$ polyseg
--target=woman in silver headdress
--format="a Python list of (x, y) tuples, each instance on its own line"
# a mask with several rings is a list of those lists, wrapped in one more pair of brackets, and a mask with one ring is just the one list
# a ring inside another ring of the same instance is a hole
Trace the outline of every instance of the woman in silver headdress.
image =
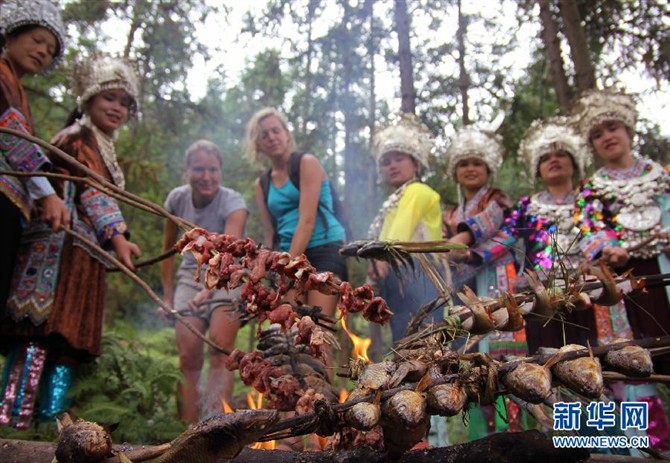
[(444, 237), (454, 243), (467, 245), (471, 248), (466, 253), (450, 252), (449, 257), (453, 264), (452, 277), (452, 286), (459, 292), (464, 284), (472, 287), (480, 295), (488, 295), (492, 291), (508, 289), (510, 277), (515, 277), (509, 273), (513, 267), (513, 258), (509, 251), (510, 237), (502, 235), (500, 231), (505, 215), (511, 207), (512, 202), (502, 190), (490, 186), (491, 182), (502, 163), (504, 150), (501, 136), (469, 126), (463, 128), (455, 134), (445, 155), (448, 162), (448, 172), (457, 184), (459, 196), (459, 204), (446, 210), (443, 217)]
[[(505, 215), (511, 207), (511, 201), (503, 191), (489, 185), (502, 163), (504, 150), (501, 137), (488, 131), (470, 127), (463, 127), (453, 138), (447, 151), (448, 171), (457, 184), (459, 191), (459, 204), (444, 212), (444, 237), (451, 242), (470, 246), (466, 253), (450, 252), (448, 256), (452, 270), (451, 275), (452, 285), (455, 291), (461, 291), (466, 284), (480, 296), (497, 296), (502, 291), (510, 291), (516, 276), (515, 262), (509, 249), (516, 239), (500, 231)], [(509, 419), (507, 424), (501, 421), (493, 406), (476, 407), (470, 410), (469, 439), (477, 439), (493, 432), (518, 427), (519, 409), (511, 402), (498, 398), (499, 410), (507, 410)], [(495, 358), (505, 355), (523, 355), (527, 353), (525, 330), (514, 332), (494, 332), (479, 340), (478, 350), (489, 354)]]
[[(577, 222), (585, 237), (580, 247), (588, 260), (599, 257), (615, 268), (632, 268), (635, 275), (650, 275), (667, 272), (670, 268), (667, 254), (670, 248), (667, 228), (670, 223), (669, 205), (670, 176), (660, 164), (637, 155), (633, 147), (634, 130), (637, 114), (632, 98), (622, 93), (607, 90), (589, 92), (580, 99), (574, 110), (582, 136), (593, 152), (604, 164), (592, 177), (583, 181), (577, 200)], [(670, 306), (667, 301), (670, 288), (650, 288), (643, 293), (631, 295), (631, 302), (626, 304), (629, 319), (636, 338), (666, 335), (670, 330)], [(659, 373), (670, 373), (670, 355), (655, 357), (655, 365)]]
[[(378, 130), (374, 138), (372, 153), (382, 178), (394, 190), (382, 205), (369, 230), (369, 235), (371, 239), (405, 241), (426, 241), (441, 239), (441, 208), (439, 194), (419, 179), (428, 167), (428, 157), (433, 146), (433, 141), (427, 128), (412, 114), (403, 114)], [(386, 262), (375, 261), (369, 266), (368, 277), (378, 285), (380, 295), (385, 299), (394, 314), (390, 319), (393, 341), (402, 338), (412, 315), (423, 305), (437, 297), (436, 288), (422, 272), (419, 264), (416, 271), (402, 271), (399, 278)]]
[[(532, 182), (539, 178), (545, 187), (542, 191), (520, 199), (505, 220), (504, 230), (523, 241), (524, 254), (518, 267), (533, 269), (541, 279), (555, 280), (563, 277), (565, 269), (575, 270), (584, 260), (579, 247), (580, 232), (574, 221), (575, 186), (573, 182), (575, 177), (581, 179), (590, 160), (590, 153), (579, 135), (566, 117), (555, 117), (544, 120), (535, 120), (526, 132), (519, 148), (519, 160), (526, 166)], [(578, 311), (563, 314), (562, 320), (549, 320), (530, 318), (526, 320), (526, 329), (529, 352), (533, 355), (539, 347), (561, 347), (566, 344), (608, 343), (619, 337), (626, 338), (631, 336), (630, 327), (623, 307), (619, 304), (612, 307), (596, 306), (592, 310)]]
[[(63, 54), (65, 32), (59, 11), (51, 2), (43, 0), (26, 0), (22, 1), (5, 1), (0, 4), (0, 44), (3, 48), (0, 60), (0, 126), (17, 130), (29, 134), (34, 134), (29, 104), (21, 82), (24, 77), (41, 73), (53, 66)], [(50, 224), (54, 230), (70, 222), (62, 200), (57, 196), (48, 181), (43, 177), (18, 177), (2, 175), (0, 179), (0, 214), (3, 219), (3, 225), (0, 229), (0, 253), (3, 257), (0, 261), (0, 313), (4, 310), (22, 231), (31, 218), (31, 206), (37, 205), (41, 218)], [(39, 147), (20, 138), (2, 134), (0, 141), (0, 169), (34, 173), (49, 169), (51, 163)]]
[[(74, 379), (73, 367), (82, 362), (91, 360), (100, 354), (105, 292), (106, 258), (63, 232), (42, 234), (38, 223), (31, 225), (30, 236), (35, 239), (24, 240), (7, 308), (10, 320), (0, 326), (0, 337), (4, 343), (12, 342), (19, 352), (27, 345), (32, 359), (37, 363), (33, 376), (38, 378), (43, 369), (43, 385), (39, 407), (41, 418), (49, 418), (68, 407), (67, 392)], [(75, 67), (74, 78), (81, 117), (64, 131), (57, 146), (77, 160), (121, 188), (125, 186), (124, 176), (117, 161), (114, 142), (117, 130), (138, 110), (138, 78), (128, 62), (105, 55), (95, 55)], [(133, 257), (140, 257), (139, 248), (129, 240), (129, 231), (116, 201), (102, 192), (83, 183), (53, 181), (54, 188), (64, 199), (73, 216), (73, 228), (106, 249), (114, 251), (118, 259), (128, 267), (133, 268)], [(56, 172), (72, 175), (82, 175), (60, 160), (53, 159)], [(13, 399), (7, 386), (0, 418), (12, 413), (5, 409)], [(24, 395), (21, 408), (29, 406)], [(11, 371), (10, 378), (21, 379)]]
[[(670, 175), (660, 164), (636, 154), (633, 143), (637, 113), (634, 100), (628, 95), (611, 89), (590, 91), (584, 94), (573, 108), (573, 115), (578, 122), (582, 138), (604, 165), (581, 184), (576, 203), (576, 218), (585, 238), (581, 240), (580, 247), (586, 258), (592, 260), (599, 258), (615, 268), (632, 269), (634, 275), (667, 274), (670, 270), (670, 239), (667, 232), (670, 222)], [(650, 288), (628, 295), (624, 304), (635, 339), (667, 335), (670, 331), (670, 286)], [(627, 385), (624, 400), (644, 401), (649, 404), (649, 427), (647, 431), (655, 450), (670, 451), (670, 422), (665, 414), (655, 386), (651, 383), (637, 386)], [(670, 353), (654, 357), (654, 372), (662, 374), (670, 374)]]

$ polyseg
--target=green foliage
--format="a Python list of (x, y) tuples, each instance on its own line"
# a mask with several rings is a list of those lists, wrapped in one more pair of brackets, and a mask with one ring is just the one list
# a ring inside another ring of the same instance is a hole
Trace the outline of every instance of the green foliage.
[(73, 391), (77, 415), (102, 424), (120, 423), (112, 439), (117, 442), (156, 444), (171, 440), (184, 429), (184, 424), (177, 418), (175, 400), (175, 384), (182, 378), (176, 364), (177, 354), (173, 330), (167, 329), (150, 333), (137, 331), (128, 325), (117, 323), (115, 330), (106, 332), (103, 338), (102, 354), (96, 361), (81, 368)]

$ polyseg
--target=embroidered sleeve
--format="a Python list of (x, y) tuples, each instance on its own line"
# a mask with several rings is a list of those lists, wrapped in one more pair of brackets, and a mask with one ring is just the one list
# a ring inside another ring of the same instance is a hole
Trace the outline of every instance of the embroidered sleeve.
[(483, 211), (467, 219), (458, 225), (458, 231), (470, 231), (474, 239), (474, 245), (491, 238), (497, 233), (503, 223), (504, 216), (504, 212), (497, 201), (490, 201)]
[(582, 235), (579, 245), (582, 252), (588, 260), (594, 260), (606, 246), (620, 246), (619, 233), (620, 225), (613, 226), (611, 219), (612, 214), (606, 203), (593, 188), (589, 179), (583, 181), (576, 199), (574, 220)]
[(111, 246), (110, 240), (116, 235), (121, 234), (129, 238), (129, 233), (128, 228), (117, 203), (114, 199), (94, 188), (88, 187), (81, 192), (80, 199), (82, 208), (90, 219), (99, 241), (105, 249), (109, 249)]
[[(24, 139), (3, 132), (0, 136), (0, 150), (13, 170), (20, 172), (24, 172), (29, 173), (48, 170), (50, 169), (50, 162), (41, 149), (35, 144), (31, 143)], [(22, 114), (13, 107), (9, 107), (0, 117), (0, 126), (19, 131), (28, 134), (31, 132), (27, 129), (26, 121)]]
[(502, 230), (498, 230), (494, 236), (489, 239), (482, 241), (471, 246), (470, 251), (478, 255), (482, 260), (482, 264), (487, 264), (495, 261), (508, 253), (516, 241), (516, 238), (512, 235)]

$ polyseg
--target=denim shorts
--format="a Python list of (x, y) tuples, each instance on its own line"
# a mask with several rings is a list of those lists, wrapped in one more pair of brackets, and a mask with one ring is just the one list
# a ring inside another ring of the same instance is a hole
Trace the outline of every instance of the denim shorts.
[(343, 242), (333, 242), (307, 249), (305, 254), (311, 265), (315, 267), (318, 272), (331, 272), (342, 280), (348, 280), (348, 274), (346, 262), (346, 258), (338, 253), (339, 249), (343, 246)]
[[(213, 311), (223, 305), (229, 306), (231, 303), (222, 302), (207, 304), (201, 312), (194, 312), (189, 308), (188, 304), (204, 287), (202, 283), (204, 276), (204, 271), (200, 283), (193, 282), (193, 271), (180, 269), (177, 273), (177, 278), (174, 297), (174, 308), (181, 316), (201, 318), (209, 324)], [(218, 289), (214, 290), (211, 296), (212, 300), (230, 299), (231, 301), (240, 298), (240, 287), (229, 292), (223, 289)]]

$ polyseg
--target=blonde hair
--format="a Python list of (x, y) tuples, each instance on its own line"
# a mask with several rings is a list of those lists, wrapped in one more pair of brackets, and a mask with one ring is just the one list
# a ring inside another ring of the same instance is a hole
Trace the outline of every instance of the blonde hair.
[(256, 112), (251, 118), (246, 127), (244, 148), (246, 156), (253, 162), (260, 165), (262, 162), (261, 154), (263, 154), (258, 148), (258, 141), (261, 134), (260, 127), (260, 123), (265, 119), (272, 116), (276, 117), (287, 132), (289, 136), (289, 151), (294, 151), (295, 147), (295, 142), (292, 134), (288, 127), (288, 123), (286, 118), (281, 112), (274, 108), (270, 107), (266, 107)]
[(184, 157), (184, 176), (186, 180), (188, 169), (190, 168), (193, 156), (198, 152), (202, 152), (213, 155), (218, 159), (221, 169), (223, 166), (223, 155), (217, 144), (205, 139), (201, 139), (194, 142), (186, 149)]

